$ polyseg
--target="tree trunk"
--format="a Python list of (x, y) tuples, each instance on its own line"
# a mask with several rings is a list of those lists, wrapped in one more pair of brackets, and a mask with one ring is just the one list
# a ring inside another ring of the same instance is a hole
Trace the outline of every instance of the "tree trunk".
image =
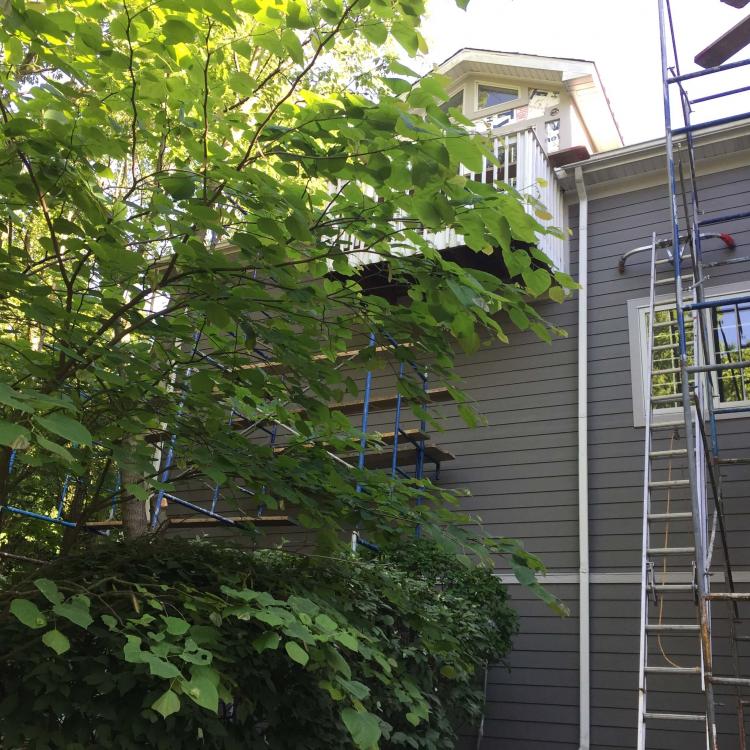
[[(123, 468), (121, 476), (121, 489), (120, 510), (122, 521), (122, 528), (126, 538), (136, 538), (144, 536), (150, 532), (150, 520), (147, 514), (147, 504), (127, 492), (128, 485), (143, 485), (143, 475)], [(133, 437), (129, 447), (134, 448), (135, 439)]]
[[(122, 527), (126, 538), (135, 538), (144, 536), (149, 533), (150, 528), (149, 524), (149, 520), (146, 514), (146, 507), (144, 502), (132, 496), (121, 501), (121, 515), (123, 524)], [(126, 479), (127, 475), (123, 471), (123, 484), (126, 484)]]
[[(69, 508), (64, 510), (65, 516), (79, 523), (84, 509), (85, 501), (89, 485), (87, 476), (83, 477), (79, 477), (75, 483), (72, 501)], [(77, 541), (81, 529), (79, 525), (75, 527), (64, 527), (63, 536), (61, 546), (61, 554), (65, 554), (73, 549)]]

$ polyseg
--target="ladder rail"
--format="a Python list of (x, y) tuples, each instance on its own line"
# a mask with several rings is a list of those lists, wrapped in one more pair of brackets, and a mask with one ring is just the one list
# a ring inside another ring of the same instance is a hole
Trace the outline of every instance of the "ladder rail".
[(650, 397), (645, 400), (645, 418), (643, 508), (641, 575), (641, 609), (639, 643), (638, 708), (638, 723), (637, 750), (645, 750), (647, 709), (648, 612), (649, 565), (648, 550), (650, 546), (650, 531), (649, 526), (651, 479), (651, 432), (652, 404), (650, 396), (652, 384), (655, 309), (656, 244), (656, 232), (652, 235), (651, 254), (651, 277), (649, 303), (649, 330), (647, 346), (647, 385)]

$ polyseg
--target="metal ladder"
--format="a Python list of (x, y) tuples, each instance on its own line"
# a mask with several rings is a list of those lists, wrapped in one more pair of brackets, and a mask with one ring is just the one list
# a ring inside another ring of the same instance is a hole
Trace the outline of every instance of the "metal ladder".
[[(709, 355), (710, 341), (705, 314), (723, 305), (750, 302), (750, 297), (707, 299), (705, 294), (706, 270), (727, 263), (749, 260), (740, 258), (703, 264), (701, 241), (703, 228), (750, 216), (750, 211), (706, 217), (700, 202), (695, 161), (695, 134), (701, 130), (750, 119), (750, 113), (744, 112), (708, 122), (691, 122), (694, 105), (745, 91), (749, 86), (691, 99), (686, 89), (688, 81), (750, 64), (750, 60), (724, 63), (740, 46), (736, 31), (728, 42), (725, 36), (695, 57), (699, 66), (710, 60), (711, 68), (683, 74), (680, 69), (670, 0), (657, 0), (659, 13), (669, 195), (672, 239), (673, 280), (656, 279), (660, 264), (666, 262), (656, 258), (657, 244), (655, 236), (652, 242), (645, 451), (639, 685), (638, 750), (646, 750), (647, 728), (684, 729), (685, 721), (704, 725), (706, 749), (719, 750), (715, 686), (734, 687), (736, 700), (738, 748), (746, 748), (743, 688), (750, 687), (750, 679), (741, 676), (740, 644), (750, 638), (739, 635), (740, 618), (739, 603), (750, 600), (750, 594), (735, 591), (724, 513), (721, 468), (734, 466), (733, 460), (722, 459), (716, 417), (720, 411), (750, 411), (746, 405), (718, 409), (715, 400), (716, 376), (723, 371), (748, 368), (750, 362), (712, 362)], [(659, 285), (671, 286), (675, 321), (662, 324), (676, 329), (679, 361), (671, 368), (680, 390), (667, 396), (654, 394), (654, 356), (662, 342), (655, 344), (660, 324), (656, 319), (656, 291)], [(704, 708), (696, 711), (655, 710), (657, 680), (667, 678), (696, 679), (693, 701), (700, 697)], [(712, 602), (726, 602), (733, 676), (714, 675), (714, 636)], [(694, 663), (676, 666), (658, 643), (667, 664), (654, 664), (653, 640), (666, 635), (690, 638), (697, 635)], [(670, 610), (682, 605), (682, 619), (691, 598), (695, 605), (695, 622), (664, 622), (662, 616), (666, 595), (681, 597), (683, 601), (670, 600)], [(716, 542), (722, 547), (724, 591), (711, 591), (711, 566)], [(675, 163), (674, 138), (682, 137), (689, 174), (689, 189)], [(656, 410), (667, 402), (682, 407), (682, 417), (669, 422), (659, 419)], [(678, 87), (682, 124), (673, 128), (669, 87)], [(688, 543), (655, 545), (658, 523), (666, 540), (683, 530)], [(677, 429), (668, 449), (655, 445), (659, 429)], [(656, 576), (656, 562), (667, 559), (675, 566), (668, 575)], [(684, 275), (683, 251), (690, 259), (690, 274)], [(682, 231), (678, 202), (681, 197), (686, 232)], [(651, 598), (658, 607), (658, 621), (654, 622)], [(750, 38), (743, 30), (742, 44), (747, 44)], [(746, 1), (728, 3), (741, 8)], [(690, 494), (674, 498), (673, 492)], [(692, 299), (683, 293), (686, 284)], [(666, 479), (663, 461), (668, 463)]]
[[(703, 470), (702, 451), (697, 453), (693, 433), (683, 417), (660, 419), (659, 410), (662, 406), (680, 406), (684, 393), (662, 394), (655, 392), (655, 380), (666, 377), (692, 391), (692, 385), (685, 380), (681, 367), (654, 368), (654, 358), (657, 352), (666, 351), (677, 361), (677, 350), (686, 357), (689, 349), (682, 341), (662, 343), (660, 333), (670, 335), (675, 324), (670, 311), (668, 321), (657, 321), (657, 307), (664, 304), (679, 310), (681, 288), (668, 298), (660, 297), (657, 306), (657, 290), (674, 285), (674, 277), (657, 278), (660, 265), (669, 259), (657, 259), (657, 242), (654, 234), (651, 247), (651, 278), (649, 299), (646, 380), (645, 438), (642, 543), (638, 750), (646, 749), (646, 728), (653, 723), (696, 722), (707, 723), (707, 714), (694, 711), (655, 709), (648, 702), (648, 688), (653, 681), (664, 693), (668, 681), (676, 676), (686, 678), (698, 695), (705, 690), (704, 658), (688, 665), (678, 664), (667, 657), (661, 639), (698, 638), (699, 622), (664, 622), (663, 615), (665, 599), (669, 598), (670, 614), (676, 601), (692, 608), (702, 567), (696, 564), (696, 544), (684, 541), (694, 533), (694, 527), (706, 528), (700, 508), (697, 513), (687, 493), (691, 485), (691, 463), (697, 476)], [(662, 650), (662, 659), (654, 660), (655, 644)]]

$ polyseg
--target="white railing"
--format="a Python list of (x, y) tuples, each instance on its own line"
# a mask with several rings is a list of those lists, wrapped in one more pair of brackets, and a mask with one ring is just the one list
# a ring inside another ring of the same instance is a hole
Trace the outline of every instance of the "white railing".
[[(526, 203), (526, 210), (534, 215), (538, 222), (546, 227), (555, 227), (563, 231), (565, 224), (563, 194), (547, 155), (532, 127), (511, 134), (495, 136), (492, 140), (493, 153), (498, 165), (484, 157), (482, 172), (469, 174), (472, 178), (484, 183), (494, 184), (503, 182), (513, 187), (524, 196), (530, 196), (537, 199), (552, 217), (545, 220), (535, 213), (535, 205)], [(564, 242), (561, 238), (545, 234), (539, 236), (539, 246), (552, 261), (555, 268), (565, 272), (569, 271)]]
[[(533, 215), (540, 224), (562, 230), (565, 226), (563, 194), (546, 154), (533, 129), (529, 128), (506, 135), (497, 135), (492, 138), (492, 148), (496, 163), (484, 156), (482, 171), (475, 173), (461, 170), (468, 178), (487, 184), (506, 183), (523, 195), (536, 198), (552, 217), (544, 220), (537, 214), (533, 203), (526, 203), (526, 210)], [(551, 260), (556, 269), (569, 272), (564, 242), (561, 238), (545, 234), (539, 234), (539, 247)], [(463, 237), (450, 228), (436, 233), (425, 229), (420, 229), (425, 239), (439, 251), (464, 245)], [(378, 255), (367, 251), (363, 242), (352, 238), (352, 250), (363, 249), (355, 254), (356, 262), (365, 265), (381, 259)], [(397, 219), (393, 224), (395, 231), (405, 229), (405, 223)], [(408, 254), (414, 250), (406, 243), (398, 252)]]

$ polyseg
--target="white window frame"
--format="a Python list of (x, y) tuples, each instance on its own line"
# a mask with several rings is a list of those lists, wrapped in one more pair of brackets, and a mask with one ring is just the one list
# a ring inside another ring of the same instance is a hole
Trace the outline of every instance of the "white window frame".
[[(474, 113), (482, 117), (512, 109), (516, 109), (523, 106), (528, 102), (528, 88), (514, 83), (478, 79), (473, 82), (473, 100), (471, 104)], [(485, 86), (495, 88), (499, 88), (512, 89), (518, 92), (518, 98), (499, 104), (480, 108), (479, 103), (479, 86)]]
[[(645, 376), (647, 368), (648, 327), (646, 319), (650, 304), (649, 299), (646, 297), (628, 300), (628, 324), (634, 427), (645, 427), (645, 408), (647, 400), (647, 385)], [(714, 300), (750, 294), (750, 284), (745, 282), (708, 288), (704, 291), (706, 299)], [(682, 405), (655, 410), (652, 417), (653, 422), (669, 421), (682, 412)], [(674, 307), (673, 295), (657, 295), (655, 299), (655, 309)], [(707, 309), (701, 313), (705, 318), (707, 332), (712, 333), (712, 309)], [(715, 361), (713, 335), (709, 335), (709, 361)], [(747, 415), (734, 413), (718, 413), (717, 419), (733, 418)], [(730, 402), (737, 406), (750, 406), (750, 401)], [(716, 405), (720, 405), (718, 398), (718, 389), (714, 388)]]

